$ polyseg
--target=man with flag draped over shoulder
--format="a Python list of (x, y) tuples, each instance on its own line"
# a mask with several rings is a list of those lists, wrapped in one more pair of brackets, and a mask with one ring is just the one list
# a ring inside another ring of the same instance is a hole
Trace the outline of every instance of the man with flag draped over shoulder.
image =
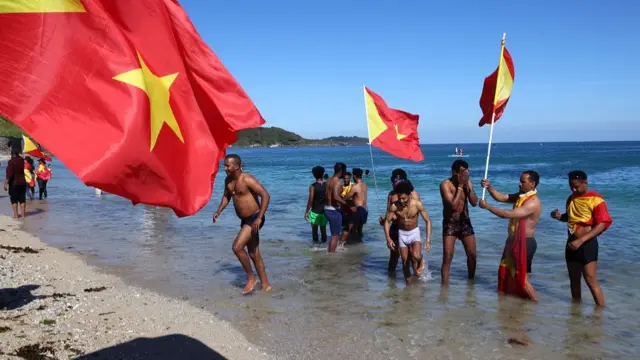
[(528, 275), (531, 271), (533, 257), (537, 248), (535, 237), (536, 226), (539, 220), (542, 206), (540, 200), (537, 196), (537, 187), (539, 183), (539, 174), (532, 170), (527, 170), (520, 175), (519, 193), (504, 194), (493, 188), (487, 178), (481, 181), (482, 187), (488, 190), (493, 199), (499, 202), (513, 204), (513, 210), (505, 210), (489, 205), (486, 200), (481, 200), (479, 206), (489, 211), (500, 218), (509, 219), (508, 236), (499, 267), (498, 292), (518, 296), (532, 300), (537, 302), (537, 297)]
[(607, 204), (600, 194), (588, 188), (587, 174), (583, 171), (577, 170), (568, 174), (570, 188), (572, 192), (566, 203), (566, 212), (562, 215), (558, 209), (552, 212), (551, 217), (568, 224), (568, 237), (565, 252), (565, 258), (570, 279), (572, 299), (577, 302), (581, 301), (581, 276), (585, 279), (597, 306), (604, 307), (605, 302), (603, 293), (597, 281), (598, 237), (612, 225), (612, 219), (608, 210)]

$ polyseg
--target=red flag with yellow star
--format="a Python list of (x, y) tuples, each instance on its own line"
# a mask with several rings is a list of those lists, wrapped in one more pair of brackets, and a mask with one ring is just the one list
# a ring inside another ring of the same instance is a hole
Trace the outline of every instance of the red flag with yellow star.
[(389, 108), (383, 98), (364, 86), (365, 104), (365, 108), (367, 116), (369, 139), (370, 145), (377, 147), (393, 156), (418, 162), (423, 161), (424, 157), (420, 147), (418, 132), (418, 128), (419, 116), (395, 109)]
[(211, 196), (213, 179), (226, 148), (237, 139), (235, 131), (262, 125), (264, 120), (248, 96), (198, 34), (182, 7), (174, 0), (0, 0), (0, 80), (0, 113), (16, 124), (55, 155), (86, 184), (130, 199), (135, 203), (172, 207), (178, 216), (192, 215), (204, 206)]

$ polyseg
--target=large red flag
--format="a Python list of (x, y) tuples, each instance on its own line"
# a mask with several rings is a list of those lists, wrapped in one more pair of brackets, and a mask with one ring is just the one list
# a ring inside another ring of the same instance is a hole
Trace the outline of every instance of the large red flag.
[(397, 157), (418, 162), (424, 159), (420, 146), (418, 134), (418, 130), (419, 116), (395, 109), (389, 108), (384, 100), (379, 95), (365, 87), (365, 102), (368, 124), (370, 144), (377, 147), (390, 154)]
[(173, 208), (179, 217), (194, 214), (208, 202), (212, 191), (212, 180), (227, 146), (236, 140), (235, 131), (262, 125), (264, 120), (248, 96), (198, 34), (182, 7), (174, 0), (66, 0), (32, 1), (0, 0), (0, 80), (0, 113), (16, 124), (55, 155), (85, 183), (138, 202)]
[(498, 67), (492, 74), (485, 78), (482, 92), (480, 100), (480, 106), (484, 115), (479, 122), (479, 126), (481, 127), (487, 124), (491, 124), (493, 112), (495, 112), (494, 122), (498, 121), (503, 113), (509, 100), (515, 78), (515, 71), (513, 61), (510, 54), (504, 45), (503, 39), (500, 62)]

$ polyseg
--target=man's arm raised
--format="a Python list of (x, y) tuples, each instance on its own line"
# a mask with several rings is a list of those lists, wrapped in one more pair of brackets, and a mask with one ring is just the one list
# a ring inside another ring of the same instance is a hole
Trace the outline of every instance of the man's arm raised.
[(442, 199), (450, 206), (452, 210), (457, 211), (464, 209), (464, 186), (458, 186), (455, 190), (452, 190), (447, 181), (443, 181), (440, 185), (440, 191)]
[(487, 179), (483, 179), (481, 182), (481, 187), (486, 188), (493, 199), (499, 202), (504, 203), (516, 203), (519, 194), (503, 194), (493, 187)]

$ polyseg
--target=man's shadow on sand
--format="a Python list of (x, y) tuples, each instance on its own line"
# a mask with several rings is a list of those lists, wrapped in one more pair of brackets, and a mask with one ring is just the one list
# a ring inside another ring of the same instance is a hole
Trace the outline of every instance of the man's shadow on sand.
[(168, 360), (196, 359), (203, 360), (226, 360), (226, 358), (216, 351), (210, 348), (203, 343), (193, 338), (180, 334), (173, 334), (154, 338), (139, 338), (74, 358), (78, 360), (111, 359)]
[(31, 293), (40, 287), (39, 285), (32, 285), (24, 285), (17, 288), (8, 288), (0, 289), (0, 310), (13, 310), (18, 309), (26, 305), (39, 298), (39, 297)]

